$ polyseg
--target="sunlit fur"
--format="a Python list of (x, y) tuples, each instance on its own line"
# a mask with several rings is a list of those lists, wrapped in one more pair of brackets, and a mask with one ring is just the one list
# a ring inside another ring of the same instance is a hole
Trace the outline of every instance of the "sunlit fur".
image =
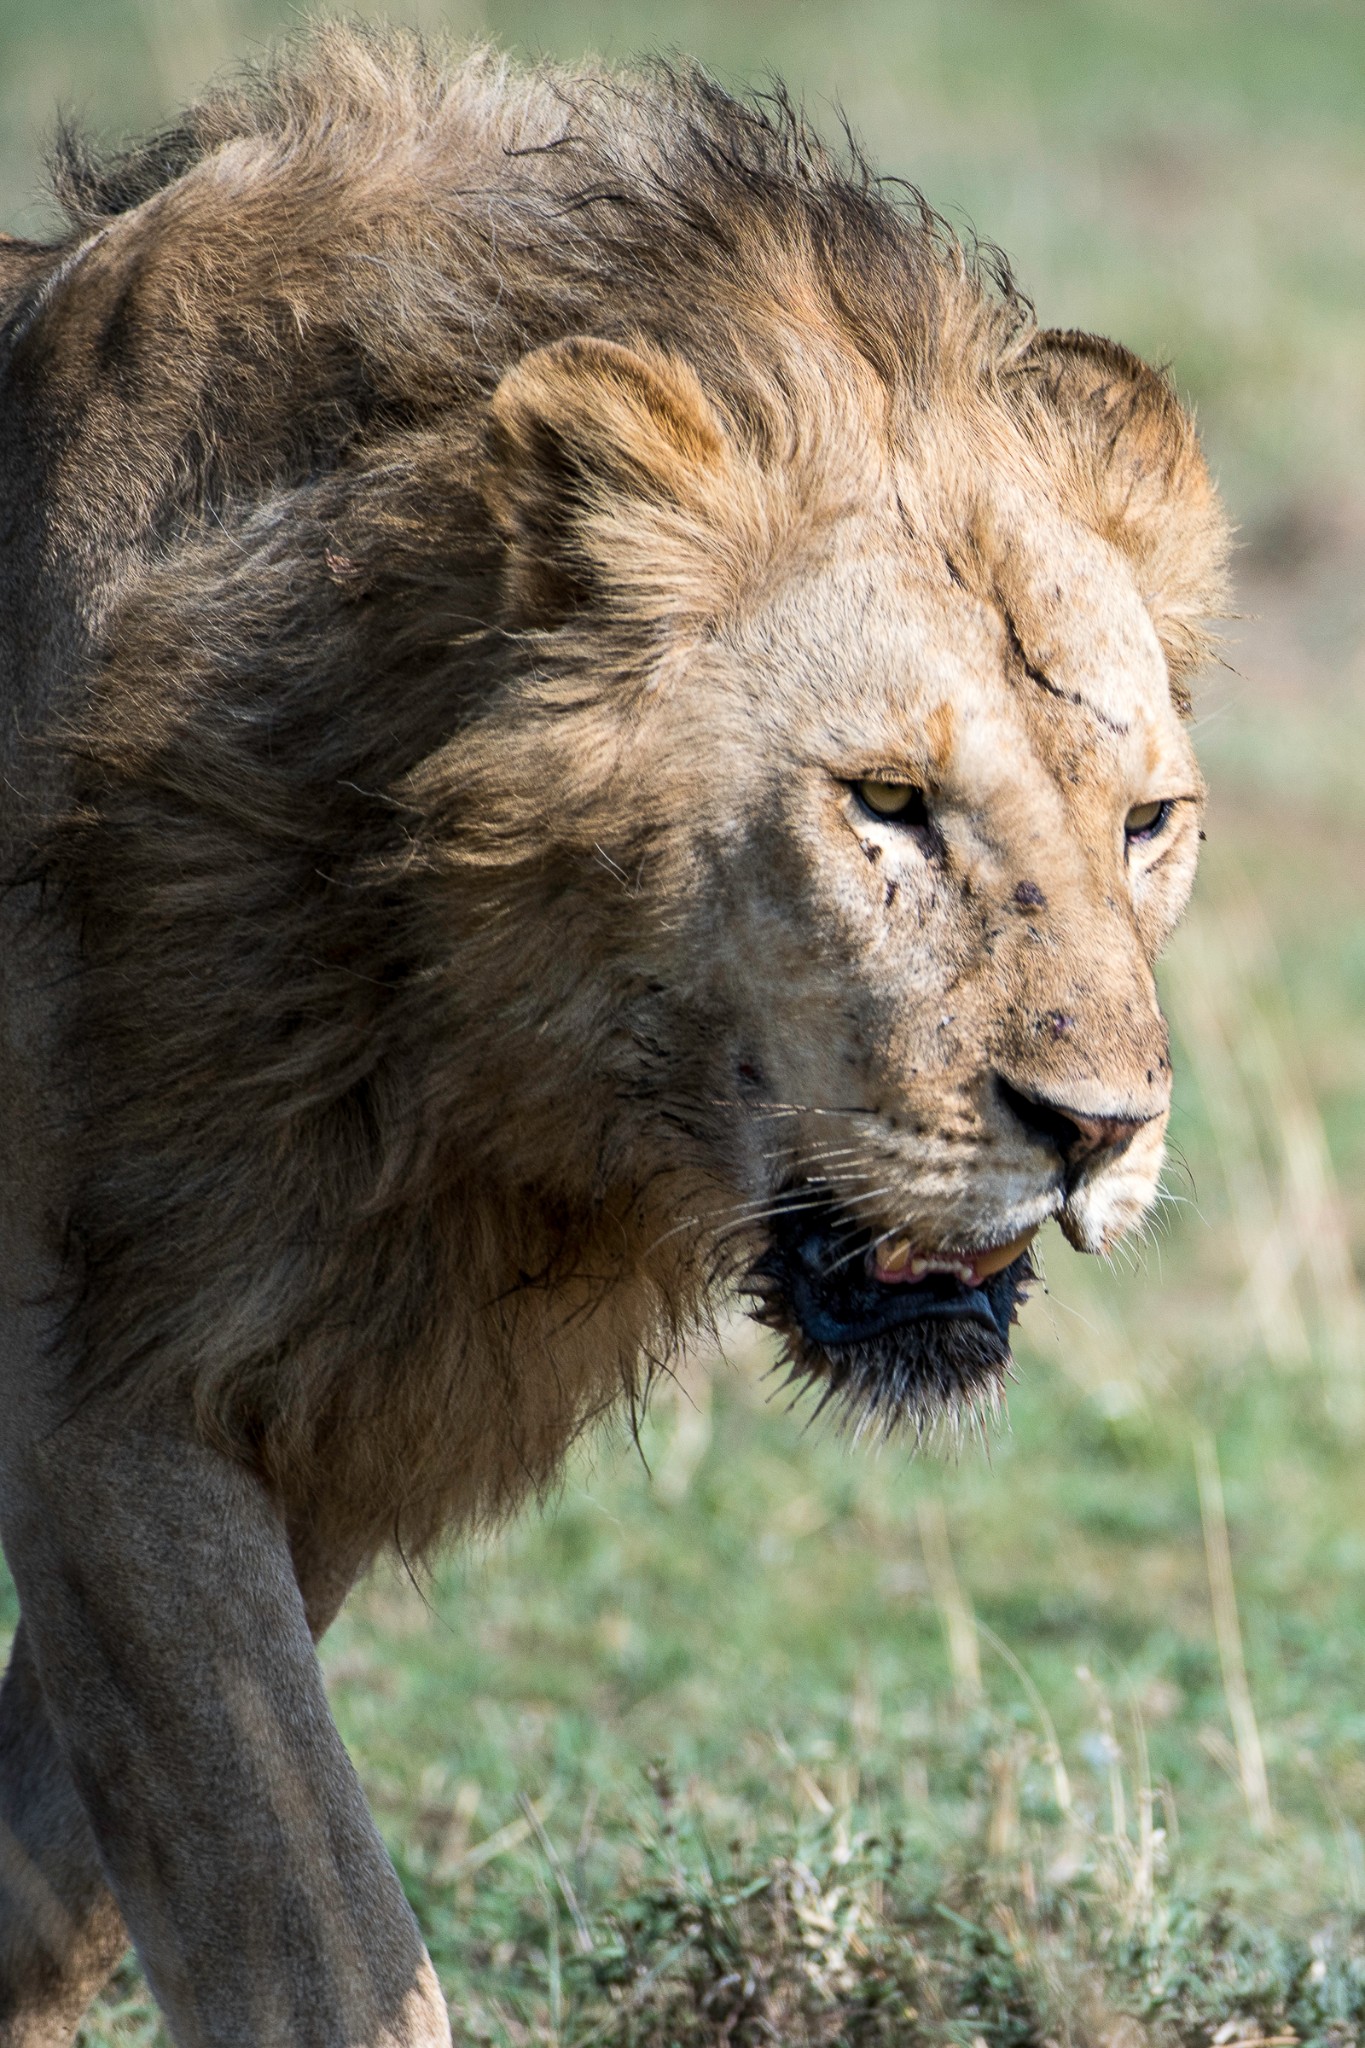
[[(1189, 422), (1164, 381), (1108, 341), (1040, 331), (1007, 278), (851, 161), (833, 161), (784, 104), (740, 105), (690, 71), (513, 73), (486, 54), (438, 62), (404, 39), (329, 28), (262, 76), (211, 94), (169, 135), (102, 168), (68, 147), (57, 180), (72, 226), (60, 248), (9, 255), (13, 364), (62, 423), (44, 479), (45, 545), (67, 559), (100, 659), (73, 690), (54, 673), (49, 734), (71, 764), (70, 804), (38, 851), (47, 911), (79, 931), (68, 1192), (83, 1383), (152, 1405), (186, 1389), (208, 1436), (254, 1464), (321, 1550), (418, 1549), (547, 1485), (575, 1431), (619, 1399), (762, 1249), (765, 1215), (791, 1185), (818, 1177), (872, 1230), (940, 1247), (996, 1243), (1053, 1213), (1092, 1250), (1136, 1222), (1154, 1196), (1170, 1077), (1150, 961), (1184, 902), (1194, 865), (1201, 786), (1178, 714), (1218, 596), (1225, 530)], [(994, 1075), (1091, 1112), (1151, 1116), (1141, 1139), (1063, 1195), (1054, 1159), (1000, 1108)], [(858, 812), (849, 779), (895, 773), (930, 793), (932, 846)], [(1134, 803), (1184, 796), (1168, 839), (1125, 864), (1122, 821)]]

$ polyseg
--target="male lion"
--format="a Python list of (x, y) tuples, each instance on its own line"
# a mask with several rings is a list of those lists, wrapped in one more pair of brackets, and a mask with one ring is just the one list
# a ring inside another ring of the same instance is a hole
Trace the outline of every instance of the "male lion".
[(1179, 713), (1218, 596), (1225, 531), (1190, 423), (1162, 379), (1107, 340), (1038, 330), (1007, 277), (818, 144), (784, 104), (738, 104), (695, 72), (512, 74), (486, 54), (440, 65), (406, 40), (330, 29), (109, 164), (60, 150), (61, 241), (0, 247), (4, 966), (0, 1523), (23, 1613), (0, 1703), (0, 2041), (62, 2042), (130, 1934), (179, 2043), (433, 2044), (450, 2036), (431, 1966), (328, 1714), (312, 1643), (386, 1543), (417, 1553), (550, 1487), (570, 1441), (735, 1282), (827, 1399), (884, 1427), (992, 1398), (1041, 1222), (1098, 1251), (1144, 1215), (1156, 1189), (1170, 1079), (1151, 962), (1184, 904), (1196, 860), (1202, 785)]

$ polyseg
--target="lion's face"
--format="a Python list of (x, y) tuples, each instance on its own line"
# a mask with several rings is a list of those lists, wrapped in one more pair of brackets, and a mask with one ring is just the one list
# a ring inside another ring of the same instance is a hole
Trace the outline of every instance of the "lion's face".
[(1020, 457), (966, 466), (954, 490), (925, 491), (922, 456), (869, 462), (827, 516), (790, 525), (765, 574), (739, 585), (702, 631), (688, 618), (613, 731), (611, 761), (591, 813), (595, 847), (622, 878), (604, 942), (629, 959), (641, 992), (628, 1007), (636, 1041), (649, 1045), (663, 1109), (690, 1103), (689, 1135), (706, 1147), (711, 1233), (740, 1248), (762, 1317), (785, 1332), (797, 1367), (860, 1409), (916, 1413), (995, 1386), (1037, 1227), (1054, 1216), (1077, 1248), (1101, 1252), (1141, 1221), (1157, 1193), (1172, 1078), (1152, 963), (1189, 897), (1200, 834), (1202, 781), (1172, 697), (1170, 665), (1131, 555), (1079, 515), (1054, 475)]
[(733, 1180), (741, 1200), (773, 1215), (772, 1246), (760, 1260), (772, 1313), (827, 1348), (950, 1318), (1004, 1336), (1030, 1234), (1054, 1215), (1080, 1249), (1103, 1250), (1139, 1221), (1156, 1195), (1171, 1077), (1151, 963), (1189, 895), (1198, 844), (1202, 781), (1172, 703), (1163, 652), (1125, 565), (1093, 537), (1035, 518), (1012, 538), (1009, 593), (988, 604), (961, 585), (939, 548), (908, 543), (887, 510), (891, 547), (855, 524), (832, 559), (793, 580), (709, 653), (710, 679), (734, 709), (722, 746), (695, 732), (686, 758), (721, 779), (716, 813), (703, 795), (691, 939), (716, 969), (705, 1007), (718, 1024), (712, 1087), (735, 1102)]

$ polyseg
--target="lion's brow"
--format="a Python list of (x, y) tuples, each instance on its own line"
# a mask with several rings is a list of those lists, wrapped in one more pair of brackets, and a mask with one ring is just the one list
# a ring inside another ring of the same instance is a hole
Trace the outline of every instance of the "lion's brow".
[(1081, 692), (1065, 688), (1048, 677), (1028, 656), (1009, 608), (997, 591), (995, 601), (1002, 621), (1009, 650), (1017, 664), (1033, 683), (1050, 695), (1083, 710), (1108, 730), (1120, 737), (1129, 734), (1130, 726), (1126, 721), (1119, 720), (1102, 710)]

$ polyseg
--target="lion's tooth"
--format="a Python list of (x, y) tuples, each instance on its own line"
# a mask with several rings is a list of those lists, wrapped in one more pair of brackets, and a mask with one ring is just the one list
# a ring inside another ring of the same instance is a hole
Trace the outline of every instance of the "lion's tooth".
[(1006, 1244), (989, 1249), (974, 1255), (971, 1262), (975, 1277), (982, 1279), (990, 1277), (1012, 1263), (1029, 1245), (1036, 1234), (1036, 1225), (1023, 1232)]
[(977, 1286), (1012, 1263), (1029, 1244), (1036, 1233), (1036, 1226), (1023, 1232), (1007, 1243), (975, 1252), (916, 1253), (907, 1239), (897, 1239), (875, 1249), (868, 1260), (873, 1276), (882, 1281), (918, 1282), (931, 1274), (946, 1275), (969, 1287)]

